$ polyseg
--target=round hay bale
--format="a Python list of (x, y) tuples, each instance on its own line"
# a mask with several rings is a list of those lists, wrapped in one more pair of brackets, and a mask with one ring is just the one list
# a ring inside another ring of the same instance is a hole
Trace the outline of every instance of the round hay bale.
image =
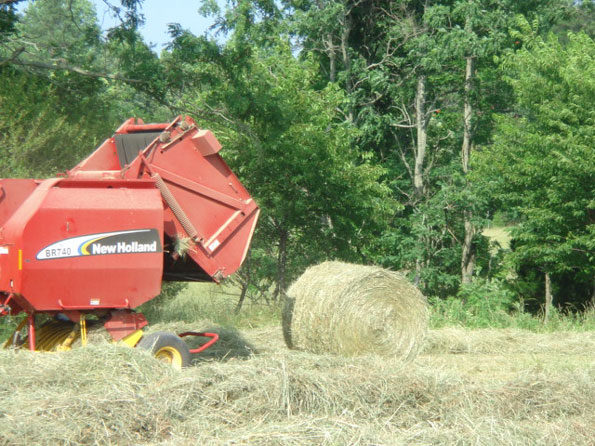
[(372, 266), (365, 266), (332, 261), (309, 268), (288, 290), (283, 315), (283, 334), (288, 347), (315, 353), (330, 353), (347, 356), (371, 353), (399, 358), (406, 361), (415, 357), (420, 350), (427, 331), (429, 313), (425, 297), (403, 274)]

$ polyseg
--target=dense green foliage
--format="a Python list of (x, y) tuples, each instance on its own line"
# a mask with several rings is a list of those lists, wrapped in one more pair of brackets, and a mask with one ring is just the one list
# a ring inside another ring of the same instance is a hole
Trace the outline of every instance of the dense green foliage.
[[(400, 0), (258, 0), (202, 1), (201, 12), (214, 17), (216, 35), (196, 36), (176, 24), (170, 26), (171, 44), (158, 56), (141, 40), (136, 28), (143, 21), (138, 0), (108, 2), (122, 23), (103, 35), (89, 0), (51, 0), (33, 3), (20, 15), (8, 3), (0, 6), (0, 176), (50, 175), (70, 167), (103, 139), (124, 119), (134, 114), (148, 121), (163, 121), (185, 112), (216, 133), (225, 148), (225, 158), (262, 207), (262, 216), (249, 257), (236, 279), (241, 290), (253, 300), (277, 301), (288, 285), (308, 265), (330, 258), (381, 265), (407, 271), (424, 292), (451, 308), (485, 299), (504, 311), (527, 309), (537, 312), (544, 303), (544, 273), (553, 280), (554, 304), (580, 311), (595, 295), (594, 111), (595, 80), (592, 1), (439, 0), (423, 2)], [(496, 215), (513, 227), (511, 249), (498, 249), (482, 231)]]
[(595, 137), (595, 42), (585, 34), (571, 34), (567, 43), (563, 46), (554, 34), (546, 38), (531, 35), (525, 48), (507, 57), (502, 67), (516, 93), (517, 116), (503, 115), (499, 117), (493, 145), (481, 155), (481, 164), (477, 181), (487, 181), (490, 187), (489, 194), (500, 200), (504, 209), (518, 217), (519, 223), (513, 230), (514, 249), (510, 257), (525, 275), (536, 270), (552, 273), (561, 302), (575, 305), (586, 304), (591, 297), (595, 270), (595, 154), (593, 144)]

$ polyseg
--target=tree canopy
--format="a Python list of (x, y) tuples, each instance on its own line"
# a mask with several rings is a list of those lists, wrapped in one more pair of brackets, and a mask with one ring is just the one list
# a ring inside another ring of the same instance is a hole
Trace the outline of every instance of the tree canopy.
[[(49, 175), (72, 166), (132, 114), (149, 121), (166, 121), (176, 114), (190, 114), (204, 127), (212, 128), (225, 148), (225, 157), (262, 207), (262, 217), (248, 260), (238, 278), (244, 292), (255, 298), (278, 299), (291, 281), (308, 265), (328, 258), (373, 263), (408, 272), (412, 280), (429, 296), (466, 299), (477, 290), (488, 298), (500, 291), (537, 311), (544, 300), (544, 281), (552, 279), (555, 303), (579, 308), (595, 297), (594, 114), (594, 1), (435, 0), (422, 2), (403, 0), (255, 0), (201, 1), (200, 12), (214, 17), (213, 33), (197, 36), (175, 24), (170, 25), (171, 44), (157, 55), (139, 35), (142, 0), (106, 1), (120, 25), (101, 31), (90, 0), (49, 0), (32, 2), (21, 14), (14, 8), (19, 1), (0, 2), (0, 173), (4, 176)], [(509, 228), (511, 249), (496, 245), (483, 229), (495, 224)]]
[[(595, 151), (592, 144), (595, 139), (595, 112), (592, 105), (595, 100), (595, 42), (584, 33), (570, 34), (564, 46), (554, 34), (544, 37), (528, 34), (526, 47), (504, 58), (503, 69), (516, 94), (516, 114), (499, 115), (493, 145), (481, 154), (481, 164), (476, 182), (483, 181), (490, 185), (490, 194), (500, 200), (504, 209), (519, 220), (513, 231), (514, 249), (511, 255), (517, 265), (531, 265), (543, 272), (575, 282), (571, 288), (561, 281), (558, 285), (564, 293), (560, 296), (563, 302), (572, 302), (566, 294), (578, 285), (586, 291), (592, 286), (595, 270)], [(585, 303), (590, 294), (585, 292), (576, 303)]]

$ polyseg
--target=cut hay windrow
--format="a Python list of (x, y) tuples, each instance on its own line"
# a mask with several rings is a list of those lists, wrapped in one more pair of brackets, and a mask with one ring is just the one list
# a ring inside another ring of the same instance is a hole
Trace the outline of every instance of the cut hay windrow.
[(428, 310), (426, 300), (419, 290), (402, 274), (378, 267), (351, 264), (333, 261), (311, 267), (288, 289), (283, 316), (283, 329), (285, 341), (290, 348), (317, 353), (328, 353), (351, 356), (370, 353), (394, 357), (407, 361), (415, 357), (421, 348), (428, 327)]
[[(197, 360), (194, 366), (179, 371), (155, 359), (146, 351), (104, 343), (57, 353), (32, 353), (26, 350), (0, 350), (0, 376), (4, 377), (0, 397), (0, 446), (158, 445), (163, 446), (341, 446), (400, 445), (549, 446), (592, 446), (595, 435), (595, 361), (592, 350), (595, 332), (574, 333), (569, 346), (564, 347), (569, 337), (560, 333), (536, 334), (521, 330), (513, 334), (528, 339), (530, 351), (539, 349), (543, 354), (526, 354), (527, 344), (521, 341), (506, 355), (494, 355), (439, 352), (420, 356), (415, 363), (400, 371), (401, 360), (373, 355), (350, 358), (286, 350), (278, 326), (227, 332), (218, 343), (218, 357)], [(461, 330), (460, 334), (474, 336), (476, 345), (500, 342), (509, 332)], [(151, 324), (151, 330), (175, 332), (211, 326), (208, 320), (196, 323)], [(245, 356), (245, 344), (251, 344), (259, 353)], [(430, 336), (440, 337), (453, 334), (442, 330), (430, 332)], [(558, 347), (545, 353), (541, 348), (555, 342)]]

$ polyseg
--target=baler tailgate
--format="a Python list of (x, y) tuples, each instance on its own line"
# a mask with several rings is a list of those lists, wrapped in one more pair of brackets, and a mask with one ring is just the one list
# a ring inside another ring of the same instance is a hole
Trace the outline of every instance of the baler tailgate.
[[(244, 260), (258, 217), (259, 209), (242, 184), (219, 155), (221, 145), (210, 131), (198, 129), (192, 119), (179, 117), (169, 125), (139, 124), (131, 121), (119, 128), (114, 140), (124, 147), (133, 147), (141, 141), (148, 144), (131, 162), (122, 168), (121, 175), (129, 179), (152, 179), (161, 193), (165, 206), (164, 230), (166, 249), (172, 252), (173, 260), (169, 265), (181, 271), (186, 279), (192, 279), (191, 269), (185, 259), (189, 257), (199, 268), (203, 274), (194, 274), (194, 280), (204, 280), (205, 274), (212, 280), (219, 281), (237, 270)], [(85, 161), (74, 170), (86, 171), (89, 162)], [(185, 246), (182, 252), (173, 252), (181, 245)], [(100, 159), (100, 155), (91, 155), (96, 159)], [(173, 271), (165, 270), (166, 276)], [(156, 137), (157, 130), (163, 131)], [(126, 160), (131, 156), (128, 150)]]

